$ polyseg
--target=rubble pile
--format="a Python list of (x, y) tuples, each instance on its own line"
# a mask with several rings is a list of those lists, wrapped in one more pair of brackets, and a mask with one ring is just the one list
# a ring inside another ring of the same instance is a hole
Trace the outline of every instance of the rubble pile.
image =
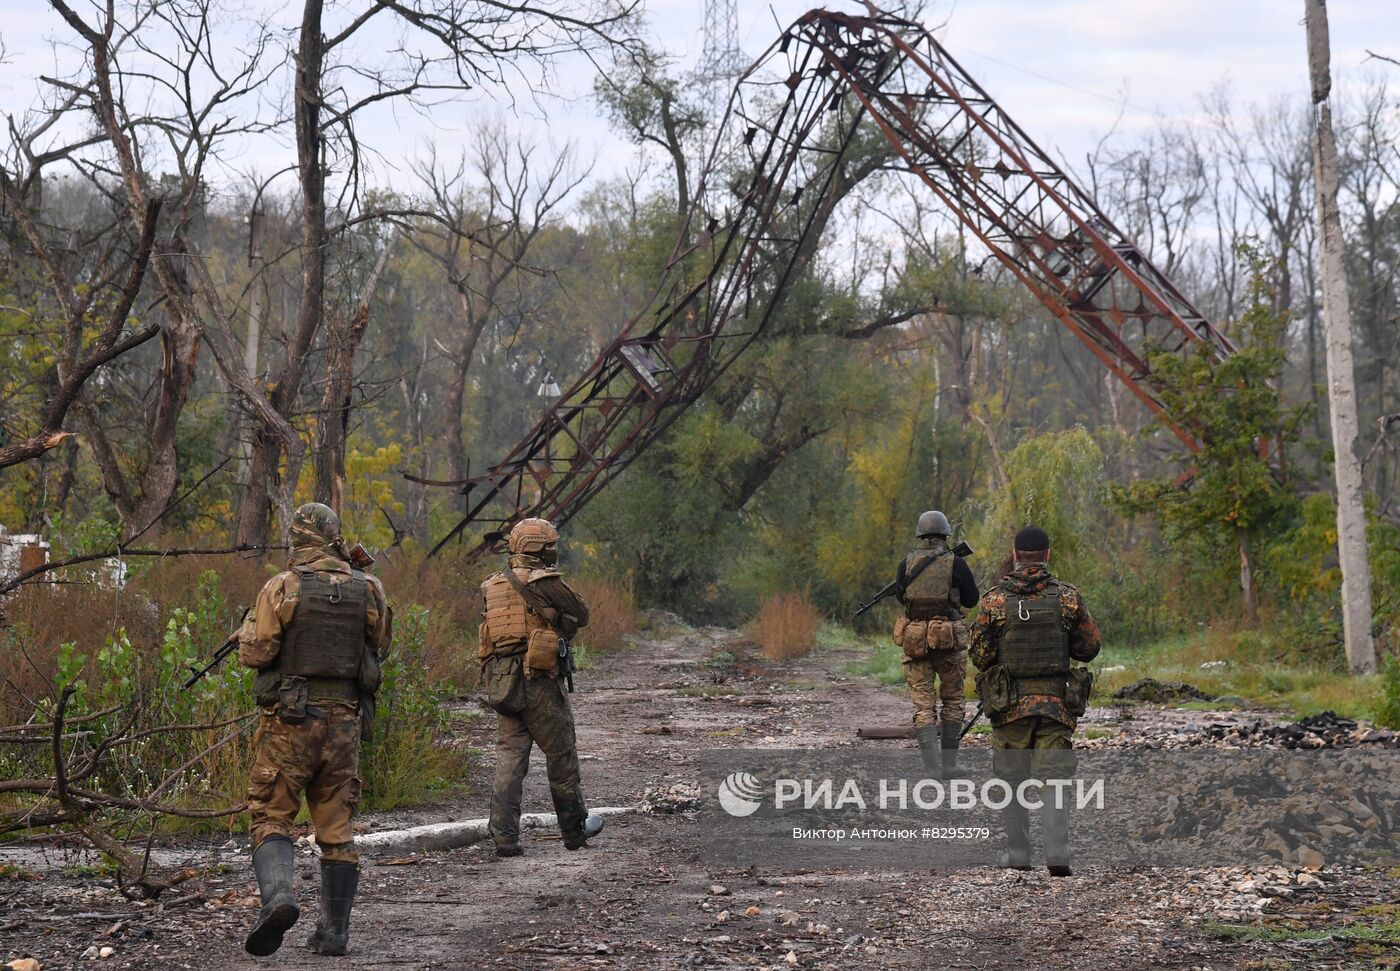
[(1394, 865), (1400, 852), (1400, 814), (1394, 796), (1394, 756), (1354, 749), (1324, 758), (1264, 753), (1220, 753), (1216, 756), (1152, 762), (1155, 788), (1166, 796), (1157, 812), (1144, 813), (1129, 825), (1130, 838), (1159, 859), (1164, 853), (1183, 862), (1250, 864), (1270, 860), (1316, 868), (1327, 864)]
[(1143, 678), (1114, 692), (1113, 698), (1117, 700), (1138, 701), (1153, 703), (1161, 703), (1181, 701), (1212, 701), (1214, 697), (1185, 682), (1164, 682), (1154, 678)]
[(1256, 720), (1242, 723), (1218, 723), (1204, 726), (1201, 732), (1204, 740), (1236, 747), (1275, 747), (1287, 749), (1316, 749), (1351, 748), (1361, 746), (1375, 746), (1383, 748), (1400, 748), (1400, 733), (1372, 727), (1362, 727), (1354, 720), (1342, 717), (1330, 711), (1325, 711), (1291, 724), (1270, 724)]
[(697, 785), (680, 782), (667, 786), (648, 787), (645, 791), (639, 806), (641, 812), (652, 815), (673, 815), (698, 811), (701, 805), (700, 791)]

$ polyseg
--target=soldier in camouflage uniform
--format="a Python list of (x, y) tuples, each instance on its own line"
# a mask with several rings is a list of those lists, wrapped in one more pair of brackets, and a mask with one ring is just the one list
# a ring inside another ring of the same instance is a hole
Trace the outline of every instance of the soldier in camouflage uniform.
[[(1043, 529), (1030, 525), (1016, 534), (1013, 570), (984, 595), (971, 631), (970, 660), (979, 671), (978, 688), (993, 728), (994, 771), (1014, 786), (1034, 772), (1034, 778), (1068, 778), (1073, 771), (1072, 737), (1078, 718), (1084, 711), (1092, 681), (1086, 668), (1073, 668), (1071, 661), (1090, 662), (1100, 652), (1101, 636), (1078, 590), (1049, 573), (1050, 539)], [(1041, 814), (1047, 866), (1053, 876), (1071, 875), (1067, 807), (1054, 807), (1049, 790)], [(1028, 810), (1014, 798), (1004, 813), (1008, 842), (1002, 864), (1018, 869), (1029, 869), (1030, 838)]]
[(905, 605), (905, 616), (896, 623), (894, 641), (904, 649), (903, 667), (913, 704), (916, 735), (926, 769), (950, 778), (960, 770), (955, 760), (965, 711), (964, 684), (967, 663), (968, 632), (962, 611), (977, 604), (978, 596), (975, 580), (966, 561), (949, 550), (950, 525), (944, 513), (934, 510), (921, 514), (916, 531), (921, 544), (899, 564), (896, 579), (898, 599)]
[(254, 741), (255, 753), (248, 794), (254, 862), (263, 905), (244, 947), (258, 957), (275, 952), (299, 914), (293, 884), (292, 825), (305, 795), (321, 853), (320, 918), (306, 945), (321, 954), (338, 955), (346, 953), (350, 913), (359, 880), (351, 820), (362, 790), (358, 770), (362, 715), (379, 683), (379, 665), (391, 646), (391, 616), (380, 581), (350, 566), (335, 512), (321, 503), (301, 505), (293, 518), (291, 569), (272, 578), (263, 587), (240, 632), (239, 661), (256, 670), (255, 695), (262, 714)]
[(482, 583), (483, 613), (478, 653), (482, 661), (482, 682), (488, 703), (498, 714), (497, 757), (489, 824), (498, 857), (520, 856), (519, 827), (523, 785), (533, 744), (544, 753), (551, 796), (566, 849), (578, 850), (602, 829), (602, 818), (589, 815), (582, 795), (574, 725), (561, 664), (561, 649), (590, 619), (586, 602), (565, 582), (557, 569), (558, 533), (549, 521), (532, 517), (514, 524), (508, 539), (508, 567)]

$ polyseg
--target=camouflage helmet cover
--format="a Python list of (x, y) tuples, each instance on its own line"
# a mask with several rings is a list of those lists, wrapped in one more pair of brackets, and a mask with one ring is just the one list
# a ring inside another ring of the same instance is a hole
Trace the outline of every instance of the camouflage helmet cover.
[(918, 520), (916, 531), (916, 536), (920, 538), (939, 535), (947, 537), (952, 534), (950, 523), (943, 512), (936, 510), (930, 510), (921, 514)]
[(290, 532), (293, 547), (325, 546), (333, 547), (341, 543), (341, 525), (338, 515), (328, 506), (320, 502), (305, 503), (297, 509), (294, 515)]
[(540, 518), (528, 518), (515, 523), (510, 532), (508, 542), (508, 552), (515, 554), (537, 554), (542, 551), (553, 547), (557, 544), (559, 537), (557, 530), (548, 520)]

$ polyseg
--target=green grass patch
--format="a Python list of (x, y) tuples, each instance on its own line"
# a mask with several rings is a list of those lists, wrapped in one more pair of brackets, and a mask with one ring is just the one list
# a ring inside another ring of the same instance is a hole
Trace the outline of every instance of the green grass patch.
[(41, 876), (17, 864), (0, 863), (0, 882), (29, 882), (42, 880)]
[(1218, 938), (1228, 940), (1268, 943), (1333, 940), (1345, 943), (1371, 943), (1400, 944), (1400, 921), (1393, 920), (1379, 925), (1360, 922), (1346, 923), (1334, 928), (1293, 928), (1281, 925), (1262, 924), (1254, 925), (1236, 925), (1209, 921), (1201, 926), (1205, 932)]
[(818, 650), (860, 650), (868, 647), (868, 640), (857, 633), (851, 627), (838, 623), (827, 621), (822, 624), (815, 636), (815, 643)]
[(868, 652), (865, 658), (853, 662), (846, 667), (849, 673), (871, 678), (883, 685), (900, 685), (905, 683), (902, 663), (904, 651), (886, 637), (878, 639), (864, 639), (859, 644)]
[[(1110, 704), (1113, 692), (1144, 677), (1189, 683), (1221, 700), (1184, 704), (1178, 707), (1200, 711), (1235, 710), (1244, 704), (1285, 710), (1300, 717), (1331, 709), (1343, 716), (1374, 719), (1382, 707), (1382, 688), (1379, 676), (1353, 677), (1346, 673), (1340, 656), (1334, 666), (1296, 655), (1287, 632), (1209, 630), (1190, 635), (1178, 635), (1136, 648), (1107, 647), (1092, 666), (1097, 674), (1094, 695), (1096, 704)], [(1223, 667), (1201, 668), (1203, 662), (1226, 661)], [(1118, 666), (1123, 670), (1103, 671)]]

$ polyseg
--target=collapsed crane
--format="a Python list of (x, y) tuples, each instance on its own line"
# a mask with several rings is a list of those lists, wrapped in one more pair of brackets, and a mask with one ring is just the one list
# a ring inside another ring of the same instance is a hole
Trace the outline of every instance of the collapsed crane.
[(678, 418), (762, 332), (781, 304), (784, 289), (810, 261), (849, 148), (873, 124), (890, 146), (899, 167), (918, 178), (1023, 285), (1193, 451), (1199, 447), (1190, 431), (1165, 412), (1149, 362), (1154, 355), (1203, 347), (1219, 359), (1235, 348), (922, 26), (868, 5), (866, 16), (814, 10), (802, 16), (742, 74), (674, 250), (648, 307), (634, 317), (504, 458), (482, 474), (452, 484), (467, 495), (467, 515), (431, 552), (435, 553), (472, 526), (481, 530), (469, 560), (498, 548), (511, 523), (530, 515), (566, 522)]

